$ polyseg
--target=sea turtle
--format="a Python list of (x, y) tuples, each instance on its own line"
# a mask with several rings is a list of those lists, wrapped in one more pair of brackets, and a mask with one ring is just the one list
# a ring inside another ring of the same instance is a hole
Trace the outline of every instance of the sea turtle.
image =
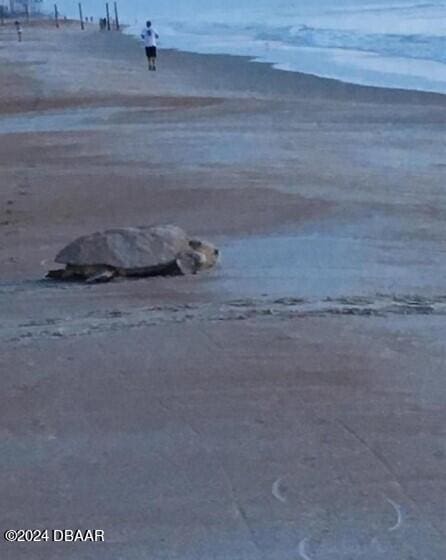
[(219, 251), (212, 244), (188, 237), (181, 228), (171, 225), (131, 227), (112, 229), (80, 237), (69, 244), (57, 254), (55, 261), (66, 265), (64, 269), (52, 270), (47, 273), (48, 278), (64, 280), (85, 280), (89, 282), (106, 282), (115, 277), (139, 277), (161, 275), (195, 274), (201, 270), (213, 267), (217, 262)]

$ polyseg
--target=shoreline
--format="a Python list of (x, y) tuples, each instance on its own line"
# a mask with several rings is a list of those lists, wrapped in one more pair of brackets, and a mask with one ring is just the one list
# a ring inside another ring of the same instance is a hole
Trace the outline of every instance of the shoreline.
[[(437, 102), (442, 105), (446, 103), (446, 93), (417, 89), (391, 87), (376, 85), (370, 85), (347, 81), (331, 77), (326, 77), (316, 74), (294, 70), (286, 70), (276, 67), (277, 63), (267, 62), (252, 56), (221, 53), (202, 53), (172, 48), (167, 48), (164, 52), (195, 57), (207, 57), (217, 59), (227, 58), (229, 61), (234, 60), (243, 64), (245, 63), (259, 65), (263, 66), (269, 70), (281, 74), (290, 74), (295, 77), (295, 81), (306, 81), (316, 83), (331, 90), (340, 97), (349, 96), (355, 97), (354, 90), (357, 88), (362, 93), (358, 93), (358, 98), (362, 101), (368, 99), (376, 102), (378, 99), (384, 102), (391, 102), (394, 95), (396, 102), (418, 103), (429, 102)], [(159, 52), (163, 52), (161, 48)], [(284, 83), (288, 80), (283, 80)]]
[[(345, 87), (356, 87), (374, 90), (388, 90), (397, 93), (409, 92), (413, 94), (416, 93), (423, 95), (438, 96), (443, 97), (446, 95), (446, 91), (442, 92), (419, 88), (395, 86), (391, 86), (376, 84), (368, 84), (342, 79), (337, 77), (327, 76), (309, 71), (305, 71), (294, 69), (279, 68), (282, 63), (263, 60), (261, 56), (220, 52), (203, 52), (180, 48), (170, 47), (164, 49), (160, 46), (160, 51), (174, 52), (200, 56), (219, 57), (228, 57), (257, 64), (264, 65), (272, 70), (320, 80), (338, 83)], [(132, 33), (127, 30), (133, 26), (123, 26), (123, 33), (133, 38), (137, 41), (139, 40), (137, 32)]]
[[(267, 88), (264, 83), (261, 90), (256, 91), (257, 95), (286, 97), (290, 98), (299, 97), (300, 89), (312, 90), (317, 95), (324, 98), (362, 102), (422, 104), (426, 103), (438, 105), (446, 104), (446, 93), (435, 92), (422, 90), (361, 84), (305, 72), (284, 70), (276, 67), (276, 63), (263, 61), (253, 56), (231, 54), (203, 53), (172, 48), (159, 48), (159, 56), (171, 59), (179, 56), (185, 64), (192, 64), (200, 66), (202, 61), (207, 70), (214, 68), (214, 73), (208, 78), (211, 79), (222, 72), (229, 74), (230, 66), (235, 64), (236, 68), (234, 72), (238, 77), (247, 76), (247, 80), (242, 80), (232, 92), (245, 95), (252, 85), (252, 80), (264, 81), (265, 74), (271, 74), (271, 81), (276, 83)], [(96, 34), (96, 29), (90, 28), (96, 24), (90, 24), (83, 33), (75, 27), (80, 24), (74, 20), (67, 20), (58, 30), (52, 24), (49, 28), (55, 32), (63, 32), (64, 28), (83, 35)], [(126, 31), (124, 24), (121, 31), (102, 32), (105, 37), (109, 34), (128, 39), (142, 51), (140, 43), (137, 36)], [(36, 20), (31, 22), (30, 29), (42, 27), (42, 22), (48, 23), (52, 20)], [(223, 94), (227, 94), (232, 89), (219, 86)], [(133, 51), (133, 60), (136, 55)]]
[[(348, 77), (342, 77), (342, 71), (340, 76), (329, 74), (328, 65), (326, 71), (315, 71), (307, 64), (302, 68), (286, 68), (286, 63), (275, 60), (268, 60), (265, 58), (266, 54), (242, 54), (240, 55), (236, 52), (208, 52), (199, 46), (197, 51), (192, 48), (175, 47), (175, 44), (170, 44), (165, 50), (177, 50), (181, 52), (192, 54), (203, 54), (207, 56), (232, 56), (245, 58), (257, 63), (270, 65), (273, 68), (280, 71), (295, 73), (323, 79), (333, 80), (344, 84), (381, 89), (389, 89), (399, 91), (417, 91), (421, 93), (427, 93), (441, 95), (445, 95), (446, 91), (438, 91), (435, 87), (435, 82), (432, 83), (432, 88), (420, 86), (414, 86), (410, 85), (411, 80), (416, 82), (416, 77), (406, 76), (402, 75), (408, 85), (391, 85), (377, 81), (373, 81), (369, 83), (365, 83)], [(138, 40), (139, 34), (135, 24), (129, 24), (121, 22), (121, 32), (134, 37)], [(44, 16), (30, 23), (38, 25), (47, 17), (46, 22), (53, 22), (52, 16)], [(356, 71), (362, 75), (362, 81), (364, 75), (375, 71), (356, 67)], [(80, 26), (77, 20), (70, 19), (65, 22), (61, 22), (62, 25), (67, 25)], [(87, 22), (87, 29), (91, 30), (96, 28), (96, 23)], [(378, 55), (378, 53), (364, 51), (371, 55)], [(303, 49), (304, 60), (306, 58), (305, 49)], [(318, 59), (317, 54), (311, 55)], [(326, 53), (321, 53), (321, 56), (326, 56)], [(171, 41), (174, 41), (175, 37), (171, 37)], [(385, 75), (380, 79), (385, 80)], [(419, 81), (423, 82), (421, 76)], [(116, 32), (113, 28), (111, 32)], [(428, 79), (424, 77), (424, 82)], [(387, 74), (391, 75), (391, 71)]]

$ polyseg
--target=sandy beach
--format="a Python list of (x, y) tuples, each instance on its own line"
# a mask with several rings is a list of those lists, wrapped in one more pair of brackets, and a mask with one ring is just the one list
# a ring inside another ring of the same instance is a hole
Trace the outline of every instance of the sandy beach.
[[(9, 560), (414, 560), (443, 560), (446, 556), (446, 446), (445, 441), (446, 229), (446, 97), (437, 94), (363, 87), (275, 69), (245, 58), (161, 50), (158, 73), (147, 72), (142, 47), (130, 36), (67, 24), (58, 30), (42, 23), (27, 27), (20, 45), (11, 26), (0, 27), (0, 367), (2, 382), (0, 477), (1, 529), (99, 529), (105, 531), (105, 543), (0, 543), (0, 557)], [(57, 252), (76, 236), (106, 228), (171, 222), (218, 245), (223, 255), (217, 269), (196, 277), (118, 281), (103, 285), (60, 284), (43, 280)]]

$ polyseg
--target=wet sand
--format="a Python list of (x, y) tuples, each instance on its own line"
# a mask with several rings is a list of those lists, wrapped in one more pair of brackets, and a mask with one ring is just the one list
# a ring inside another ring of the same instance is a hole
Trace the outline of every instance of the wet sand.
[[(3, 380), (0, 492), (3, 506), (1, 528), (93, 528), (105, 530), (106, 544), (0, 544), (2, 558), (20, 559), (234, 559), (407, 559), (440, 560), (446, 555), (445, 403), (445, 186), (446, 101), (444, 96), (361, 87), (275, 70), (242, 58), (161, 51), (158, 73), (146, 73), (143, 53), (132, 37), (67, 27), (60, 29), (27, 28), (20, 46), (9, 28), (0, 29), (0, 316), (0, 368)], [(224, 251), (217, 270), (196, 278), (154, 279), (97, 286), (61, 285), (41, 280), (57, 251), (73, 237), (104, 227), (171, 222), (217, 243)]]

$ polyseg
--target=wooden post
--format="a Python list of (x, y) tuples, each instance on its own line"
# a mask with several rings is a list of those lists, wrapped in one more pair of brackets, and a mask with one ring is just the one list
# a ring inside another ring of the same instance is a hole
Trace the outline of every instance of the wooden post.
[(79, 10), (79, 16), (80, 20), (81, 30), (84, 30), (85, 27), (84, 22), (82, 9), (82, 5), (80, 1), (78, 4)]
[(58, 29), (59, 27), (59, 14), (57, 4), (54, 4), (54, 10), (55, 24)]
[(118, 11), (117, 3), (115, 0), (114, 5), (115, 18), (116, 30), (120, 31), (120, 25)]
[(2, 3), (0, 6), (0, 19), (1, 25), (4, 25), (4, 6)]
[(25, 8), (26, 22), (29, 23), (30, 18), (29, 1), (30, 0), (27, 0), (25, 4)]
[(109, 31), (111, 30), (110, 17), (109, 4), (110, 3), (106, 2), (106, 12), (107, 26), (107, 30)]

